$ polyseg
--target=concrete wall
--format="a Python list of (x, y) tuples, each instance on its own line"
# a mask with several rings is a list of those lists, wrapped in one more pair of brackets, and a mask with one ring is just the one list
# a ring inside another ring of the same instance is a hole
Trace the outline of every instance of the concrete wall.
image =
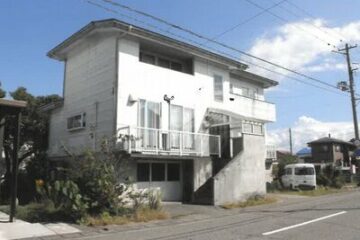
[(265, 168), (264, 164), (265, 154), (265, 143), (264, 136), (260, 136), (244, 134), (243, 137), (243, 151), (233, 158), (214, 178), (214, 201), (215, 205), (222, 205), (227, 203), (231, 203), (239, 201), (243, 201), (254, 194), (258, 194), (262, 195), (266, 193), (265, 176)]
[[(75, 49), (67, 56), (67, 60), (65, 64), (64, 101), (63, 107), (53, 111), (51, 116), (50, 123), (49, 149), (48, 152), (50, 156), (60, 156), (65, 154), (62, 150), (62, 144), (75, 153), (80, 152), (84, 149), (96, 147), (98, 149), (100, 139), (105, 136), (109, 137), (113, 135), (115, 124), (114, 86), (115, 80), (115, 62), (116, 37), (93, 35)], [(67, 118), (85, 112), (86, 114), (86, 125), (85, 129), (74, 131), (67, 131)]]
[(195, 158), (194, 161), (194, 192), (200, 188), (212, 175), (212, 162), (211, 158)]

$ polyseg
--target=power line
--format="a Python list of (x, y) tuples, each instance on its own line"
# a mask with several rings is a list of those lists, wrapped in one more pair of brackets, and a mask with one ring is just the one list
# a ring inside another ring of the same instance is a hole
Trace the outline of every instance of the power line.
[[(299, 26), (295, 25), (290, 25), (293, 27), (299, 29), (304, 32), (308, 34), (313, 36), (315, 38), (322, 42), (323, 42), (329, 46), (333, 46), (331, 47), (336, 48), (336, 46), (321, 38), (315, 34), (314, 34)], [(271, 15), (275, 17), (285, 23), (291, 23), (288, 20), (274, 13), (269, 10), (265, 11), (267, 12)], [(250, 0), (244, 0), (246, 1), (254, 6), (255, 6), (260, 9), (265, 9), (265, 8), (255, 3)]]
[(234, 47), (227, 45), (224, 43), (214, 40), (211, 39), (186, 28), (174, 24), (160, 18), (147, 13), (143, 12), (122, 4), (115, 2), (112, 0), (101, 0), (105, 2), (113, 5), (142, 15), (148, 17), (152, 19), (179, 30), (187, 33), (196, 37), (200, 39), (207, 40), (211, 42), (220, 46), (236, 52), (241, 54), (269, 64), (300, 76), (306, 78), (324, 85), (331, 88), (338, 90), (339, 89), (335, 86), (323, 81), (291, 69), (280, 65), (281, 64), (274, 63), (268, 60), (253, 55), (244, 51), (238, 49)]
[[(213, 40), (217, 39), (228, 33), (245, 24), (262, 15), (267, 11), (274, 8), (278, 6), (288, 0), (282, 0), (265, 9), (264, 9), (256, 14), (248, 18), (226, 30), (217, 35), (210, 39)], [(206, 44), (210, 41), (206, 41), (206, 42), (201, 45), (204, 45)]]
[[(340, 37), (336, 36), (332, 33), (310, 22), (307, 23), (315, 28), (331, 37), (339, 39), (339, 42), (343, 42), (342, 37), (338, 38)], [(299, 18), (302, 18), (302, 16), (301, 16), (289, 9), (285, 7), (280, 5), (279, 8), (283, 9), (283, 10), (292, 15)], [(283, 0), (288, 3), (290, 2), (287, 0)], [(270, 1), (274, 3), (274, 2), (275, 1), (271, 0)], [(310, 17), (315, 19), (317, 18), (315, 17)]]
[[(86, 0), (86, 2), (97, 7), (102, 8), (102, 9), (119, 15), (126, 18), (130, 19), (134, 21), (145, 25), (151, 28), (158, 30), (158, 31), (170, 34), (176, 37), (177, 38), (181, 39), (196, 45), (202, 44), (193, 40), (174, 33), (169, 31), (170, 30), (165, 30), (149, 23), (119, 12), (115, 10), (106, 7), (102, 5), (90, 0)], [(272, 70), (249, 61), (243, 60), (242, 61), (248, 64), (265, 70), (270, 72), (293, 80), (304, 84), (324, 90), (333, 93), (343, 96), (345, 96), (339, 92), (323, 87), (305, 81), (301, 79), (296, 78), (283, 73)], [(206, 47), (223, 55), (228, 56), (234, 59), (237, 59), (237, 57), (228, 53), (226, 53), (217, 49), (209, 47)], [(329, 86), (334, 87), (333, 85), (328, 84)]]
[[(289, 0), (287, 1), (287, 5), (288, 4), (292, 6), (302, 12), (306, 15), (311, 18), (316, 18), (315, 16), (308, 11), (307, 11), (294, 3)], [(336, 35), (341, 39), (339, 40), (343, 41), (344, 37), (335, 31), (332, 33), (330, 34), (334, 34)], [(328, 25), (324, 23), (323, 24), (324, 26), (331, 29), (332, 28)]]

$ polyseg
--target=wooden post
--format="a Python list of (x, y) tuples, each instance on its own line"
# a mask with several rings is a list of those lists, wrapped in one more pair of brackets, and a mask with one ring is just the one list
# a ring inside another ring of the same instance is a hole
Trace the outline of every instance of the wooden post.
[(21, 112), (19, 111), (16, 115), (15, 125), (14, 134), (13, 148), (12, 159), (11, 184), (12, 182), (11, 192), (10, 207), (10, 211), (9, 222), (13, 222), (15, 215), (16, 211), (17, 191), (17, 184), (18, 164), (18, 150), (19, 146), (20, 130)]

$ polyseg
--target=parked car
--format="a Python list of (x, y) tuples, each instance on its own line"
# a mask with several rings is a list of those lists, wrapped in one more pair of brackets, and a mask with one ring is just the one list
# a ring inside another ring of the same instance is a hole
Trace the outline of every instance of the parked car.
[(316, 175), (315, 168), (313, 164), (309, 164), (299, 163), (297, 164), (290, 164), (285, 166), (285, 173), (282, 177), (282, 182), (285, 188), (286, 187), (292, 189), (315, 189), (316, 187)]

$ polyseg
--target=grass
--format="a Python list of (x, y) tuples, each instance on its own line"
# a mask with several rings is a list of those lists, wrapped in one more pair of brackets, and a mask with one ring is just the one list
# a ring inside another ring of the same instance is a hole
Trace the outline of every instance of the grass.
[(343, 188), (335, 188), (318, 186), (315, 190), (309, 190), (305, 191), (301, 190), (293, 191), (287, 190), (278, 192), (276, 193), (285, 194), (296, 195), (313, 197), (325, 195), (338, 193), (350, 191), (349, 188), (348, 189), (345, 185)]
[(222, 205), (223, 208), (227, 209), (240, 208), (244, 208), (248, 207), (261, 205), (273, 203), (277, 201), (277, 199), (273, 197), (269, 197), (267, 196), (263, 197), (255, 196), (257, 197), (252, 197), (247, 200), (242, 202), (232, 203)]
[(147, 222), (155, 220), (163, 220), (168, 218), (169, 217), (167, 213), (161, 210), (156, 210), (147, 208), (143, 208), (138, 210), (133, 214), (121, 216), (112, 216), (107, 213), (105, 213), (99, 216), (94, 217), (90, 216), (84, 219), (82, 223), (88, 226), (97, 226), (116, 225), (120, 225), (127, 224), (133, 222)]

